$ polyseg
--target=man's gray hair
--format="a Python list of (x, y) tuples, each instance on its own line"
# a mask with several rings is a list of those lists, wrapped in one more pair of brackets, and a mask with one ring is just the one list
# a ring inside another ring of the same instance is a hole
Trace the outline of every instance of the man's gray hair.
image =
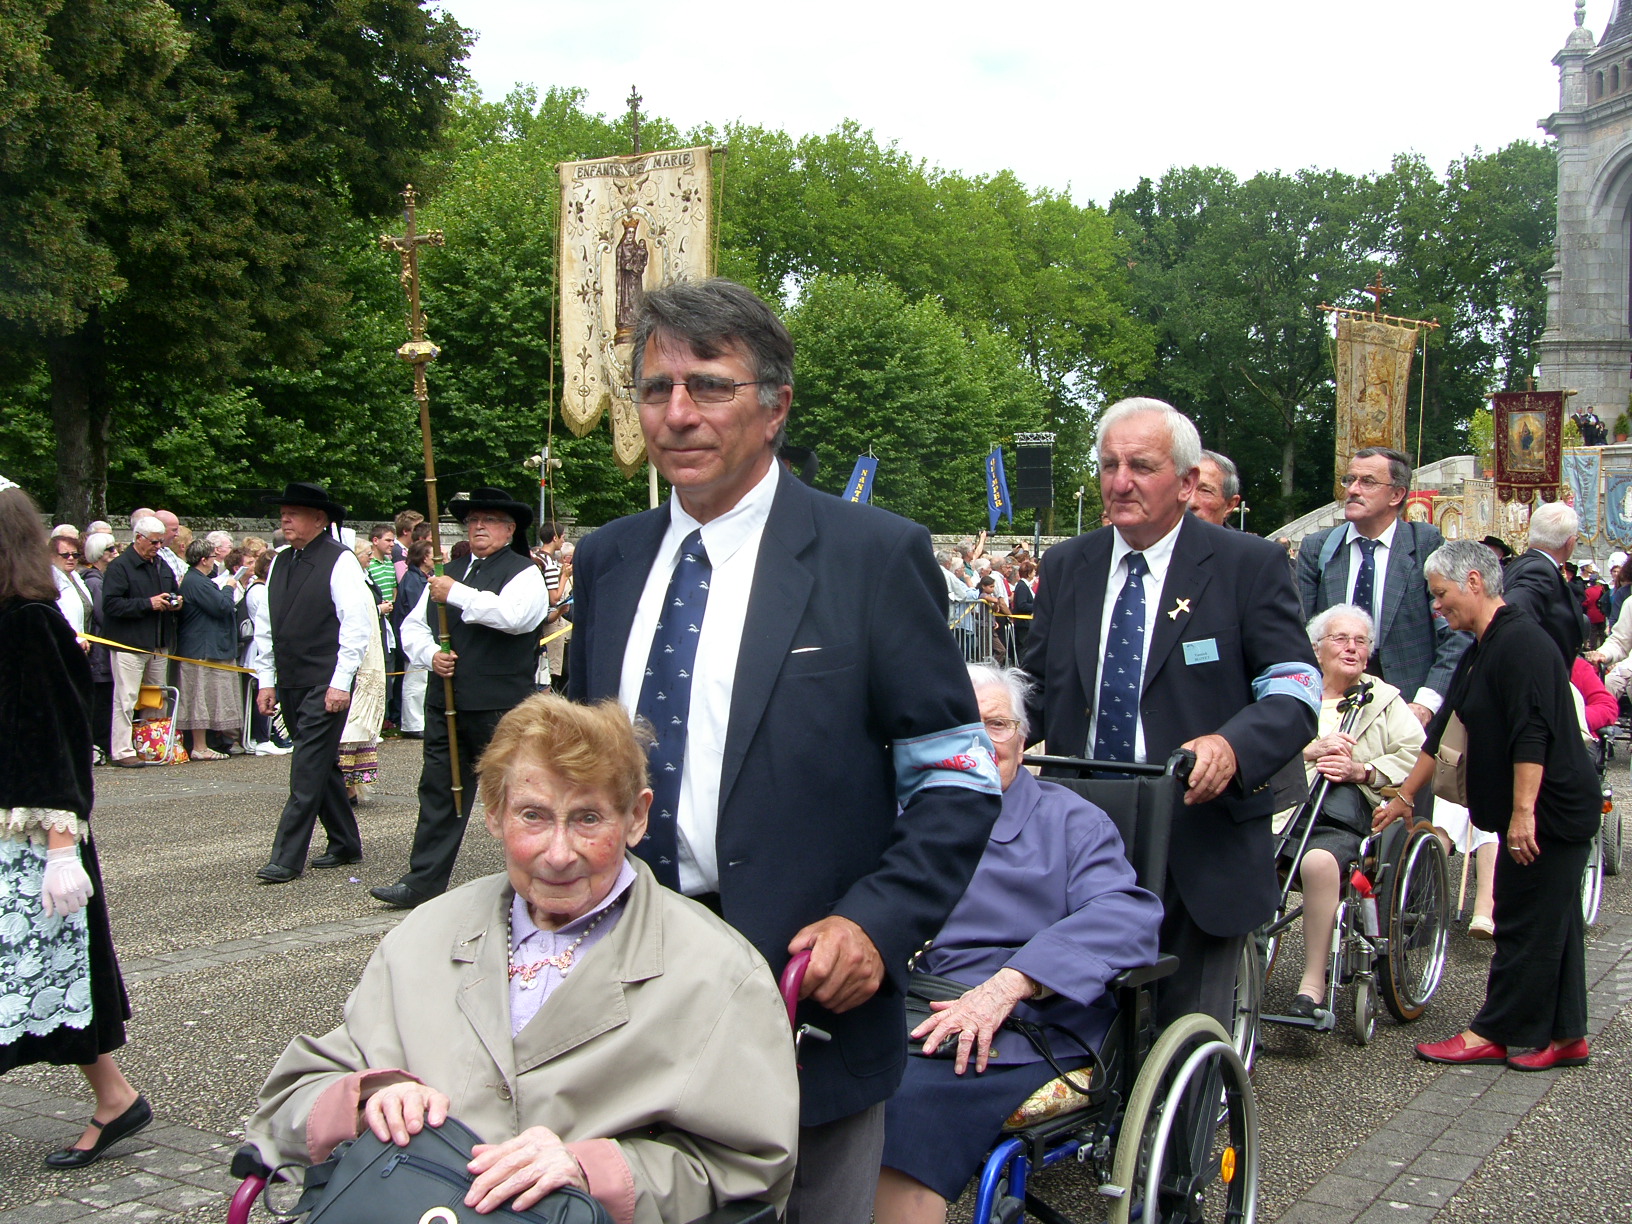
[(1389, 484), (1402, 489), (1410, 489), (1412, 474), (1411, 462), (1408, 456), (1401, 452), (1387, 447), (1374, 446), (1363, 448), (1355, 452), (1353, 458), (1360, 459), (1375, 457), (1383, 457), (1389, 462)]
[(84, 544), (84, 560), (89, 564), (95, 564), (106, 553), (107, 549), (115, 544), (115, 538), (112, 534), (105, 532), (96, 532), (89, 535)]
[(133, 530), (136, 534), (145, 535), (163, 535), (167, 529), (164, 523), (152, 514), (136, 518), (133, 523)]
[(936, 552), (937, 561), (944, 566), (954, 563), (960, 562), (961, 558), (957, 551), (952, 549), (943, 549)]
[(967, 663), (967, 669), (977, 697), (983, 689), (996, 688), (1003, 690), (1009, 701), (1011, 716), (1018, 720), (1022, 743), (1029, 739), (1030, 727), (1026, 712), (1026, 703), (1035, 690), (1035, 684), (1023, 670), (1012, 667), (1001, 667), (986, 663)]
[(1176, 471), (1181, 477), (1195, 469), (1202, 455), (1200, 439), (1194, 423), (1171, 405), (1158, 399), (1143, 397), (1133, 397), (1119, 401), (1106, 410), (1099, 422), (1094, 448), (1096, 457), (1100, 456), (1104, 437), (1111, 427), (1124, 420), (1137, 415), (1152, 414), (1163, 418), (1169, 432), (1171, 457)]
[[(717, 277), (698, 282), (683, 280), (645, 294), (634, 333), (631, 361), (633, 379), (640, 381), (645, 348), (650, 341), (678, 341), (700, 358), (709, 361), (730, 352), (743, 357), (759, 384), (758, 399), (761, 407), (770, 412), (778, 406), (781, 386), (793, 386), (794, 344), (784, 325), (767, 303), (741, 284)], [(774, 440), (773, 449), (782, 447), (786, 428)]]
[(1429, 555), (1423, 565), (1425, 575), (1437, 575), (1465, 591), (1469, 573), (1479, 572), (1487, 595), (1500, 596), (1503, 588), (1501, 563), (1495, 552), (1487, 546), (1473, 540), (1453, 540), (1446, 543)]
[(1549, 552), (1560, 551), (1568, 541), (1579, 534), (1579, 517), (1572, 507), (1560, 500), (1540, 506), (1531, 516), (1529, 524), (1529, 542), (1531, 546)]
[(1240, 481), (1237, 466), (1230, 458), (1216, 451), (1204, 449), (1201, 453), (1201, 458), (1212, 461), (1220, 470), (1222, 477), (1221, 495), (1226, 502), (1240, 494)]
[(1372, 616), (1367, 611), (1352, 603), (1340, 603), (1332, 606), (1316, 614), (1308, 623), (1307, 628), (1311, 645), (1317, 644), (1324, 637), (1331, 622), (1340, 617), (1352, 618), (1363, 623), (1368, 642), (1373, 642), (1375, 628)]

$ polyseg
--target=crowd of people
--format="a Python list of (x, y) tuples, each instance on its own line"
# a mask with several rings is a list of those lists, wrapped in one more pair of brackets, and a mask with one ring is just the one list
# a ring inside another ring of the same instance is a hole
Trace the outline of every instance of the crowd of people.
[[(1296, 864), (1312, 913), (1323, 912), (1361, 838), (1399, 818), (1427, 822), (1482, 863), (1477, 930), (1495, 939), (1486, 1003), (1460, 1034), (1416, 1047), (1424, 1059), (1540, 1070), (1586, 1062), (1582, 912), (1571, 900), (1600, 801), (1570, 697), (1570, 678), (1632, 651), (1619, 617), (1585, 660), (1586, 616), (1562, 569), (1578, 528), (1565, 505), (1536, 511), (1528, 551), (1504, 572), (1490, 549), (1403, 519), (1410, 462), (1386, 448), (1360, 450), (1344, 479), (1344, 524), (1287, 549), (1221, 523), (1240, 505), (1239, 473), (1168, 403), (1130, 398), (1105, 410), (1095, 442), (1106, 521), (1034, 558), (1025, 548), (990, 556), (984, 534), (936, 558), (922, 526), (814, 491), (778, 459), (793, 398), (793, 343), (771, 308), (743, 287), (713, 279), (646, 294), (634, 336), (633, 392), (651, 461), (674, 490), (667, 503), (565, 542), (501, 487), (479, 487), (447, 507), (465, 533), (442, 574), (428, 570), (429, 526), (409, 516), (349, 537), (346, 508), (321, 485), (297, 481), (266, 498), (280, 524), (272, 541), (186, 540), (174, 515), (139, 509), (126, 550), (106, 522), (46, 532), (20, 489), (0, 496), (0, 659), (28, 636), (60, 695), (55, 789), (3, 793), (5, 870), (41, 878), (15, 947), (86, 928), (89, 951), (60, 957), (93, 1024), (73, 1040), (0, 1033), (7, 1062), (76, 1062), (97, 1094), (96, 1120), (58, 1162), (89, 1163), (152, 1115), (112, 1064), (126, 1015), (90, 833), (93, 739), (115, 767), (136, 758), (129, 723), (137, 693), (181, 657), (175, 719), (196, 762), (268, 744), (292, 752), (288, 794), (260, 881), (277, 886), (363, 857), (353, 805), (376, 776), (378, 738), (389, 723), (422, 741), (417, 824), (407, 869), (372, 896), (409, 914), (375, 951), (337, 1028), (292, 1041), (263, 1088), (239, 1172), (321, 1160), (360, 1134), (400, 1146), (456, 1117), (487, 1138), (469, 1153), (467, 1204), (481, 1211), (571, 1187), (594, 1196), (617, 1221), (682, 1221), (732, 1199), (767, 1198), (791, 1221), (941, 1221), (1012, 1110), (1054, 1074), (1091, 1065), (1114, 1010), (1105, 985), (1120, 969), (1178, 957), (1154, 994), (1158, 1023), (1200, 1012), (1230, 1026), (1243, 949), (1278, 904), (1276, 813), (1316, 776), (1349, 789)], [(1158, 887), (1139, 888), (1106, 813), (1020, 763), (1030, 746), (1104, 762), (1162, 762), (1181, 748), (1194, 756)], [(979, 602), (1023, 625), (993, 662), (967, 667), (948, 613)], [(1436, 753), (1454, 718), (1465, 725), (1473, 766), (1461, 824), (1431, 803)], [(505, 870), (450, 891), (450, 879), (478, 794)], [(909, 1030), (903, 1008), (913, 961), (956, 986)], [(1368, 725), (1336, 729), (1335, 700), (1368, 673), (1382, 694)], [(999, 1032), (1014, 1014), (1061, 1034), (1060, 1068)], [(798, 1051), (772, 975), (804, 963), (796, 1020), (822, 1031)], [(1325, 965), (1313, 938), (1295, 1007), (1320, 1006)]]

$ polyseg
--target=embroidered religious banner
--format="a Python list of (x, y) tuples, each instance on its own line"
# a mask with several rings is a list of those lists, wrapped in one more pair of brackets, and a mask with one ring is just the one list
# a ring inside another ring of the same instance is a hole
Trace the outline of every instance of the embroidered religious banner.
[(1573, 497), (1573, 506), (1579, 518), (1579, 544), (1591, 544), (1599, 534), (1601, 519), (1600, 477), (1601, 471), (1601, 451), (1570, 448), (1563, 453), (1563, 470), (1566, 483)]
[(1463, 537), (1465, 508), (1463, 498), (1458, 496), (1436, 496), (1433, 500), (1433, 522), (1446, 540), (1455, 540)]
[(1463, 482), (1462, 494), (1463, 508), (1463, 529), (1465, 538), (1481, 540), (1488, 535), (1500, 535), (1493, 481), (1481, 479), (1469, 479)]
[(1534, 495), (1545, 490), (1554, 494), (1562, 483), (1561, 460), (1565, 395), (1562, 391), (1496, 393), (1492, 398), (1496, 495), (1499, 501), (1529, 503)]
[(610, 414), (615, 462), (626, 475), (632, 475), (644, 461), (644, 443), (629, 382), (633, 331), (645, 293), (683, 279), (703, 279), (712, 274), (711, 148), (701, 147), (558, 164), (561, 195), (559, 273), (560, 297), (560, 345), (564, 370), (562, 417), (570, 429), (580, 437), (594, 428), (604, 412)]
[(1618, 547), (1632, 548), (1632, 467), (1624, 466), (1624, 460), (1613, 466), (1606, 466), (1603, 473), (1602, 535)]
[(1414, 489), (1408, 495), (1404, 509), (1404, 516), (1407, 521), (1426, 523), (1432, 525), (1435, 521), (1434, 506), (1436, 498), (1439, 493), (1439, 489)]
[[(1336, 318), (1336, 476), (1341, 481), (1355, 452), (1375, 445), (1402, 451), (1406, 449), (1407, 400), (1417, 329), (1400, 327), (1366, 317), (1339, 313)], [(1338, 484), (1334, 495), (1340, 502), (1346, 499), (1346, 489)]]

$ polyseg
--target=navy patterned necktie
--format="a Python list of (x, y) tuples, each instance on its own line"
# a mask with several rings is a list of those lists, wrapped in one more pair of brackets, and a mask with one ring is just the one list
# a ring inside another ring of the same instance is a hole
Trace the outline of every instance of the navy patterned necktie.
[(1126, 555), (1127, 578), (1117, 595), (1103, 651), (1093, 759), (1130, 762), (1134, 761), (1146, 622), (1143, 577), (1149, 569), (1141, 552)]
[(1377, 540), (1357, 536), (1357, 540), (1362, 552), (1361, 566), (1355, 582), (1352, 602), (1374, 618), (1375, 552), (1379, 545)]
[(651, 723), (657, 737), (648, 757), (653, 794), (647, 835), (636, 851), (651, 866), (659, 882), (675, 890), (679, 887), (677, 819), (694, 664), (707, 602), (711, 565), (703, 546), (699, 529), (691, 532), (682, 543), (681, 554), (660, 609), (636, 711)]

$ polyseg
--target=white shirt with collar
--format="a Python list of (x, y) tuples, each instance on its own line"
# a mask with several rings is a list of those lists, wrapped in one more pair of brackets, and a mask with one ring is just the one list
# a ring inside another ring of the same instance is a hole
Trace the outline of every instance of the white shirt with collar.
[[(1126, 557), (1135, 551), (1141, 551), (1148, 568), (1143, 578), (1146, 647), (1141, 663), (1138, 690), (1142, 698), (1150, 644), (1153, 638), (1162, 592), (1178, 534), (1184, 523), (1183, 516), (1169, 532), (1147, 549), (1136, 550), (1127, 543), (1119, 530), (1114, 529), (1109, 571), (1099, 629), (1099, 658), (1103, 667), (1105, 647), (1117, 598), (1128, 577)], [(1098, 681), (1096, 677), (1093, 699), (1094, 707), (1089, 722), (1086, 750), (1091, 757), (1097, 736), (1098, 702)], [(1136, 723), (1134, 761), (1145, 761), (1145, 740), (1141, 713)]]
[[(530, 632), (540, 625), (548, 611), (550, 600), (545, 578), (536, 564), (530, 564), (515, 575), (497, 592), (481, 590), (457, 581), (453, 582), (447, 598), (447, 606), (457, 610), (463, 623), (482, 626), (513, 635)], [(428, 584), (401, 625), (401, 642), (410, 667), (428, 670), (440, 644), (431, 628), (428, 613), (430, 593)]]
[[(377, 607), (365, 579), (361, 564), (353, 556), (337, 558), (330, 575), (330, 594), (339, 622), (337, 662), (329, 687), (349, 692), (362, 660), (378, 617)], [(276, 666), (268, 599), (259, 602), (255, 610), (253, 650), (258, 687), (271, 688), (276, 686)], [(266, 582), (270, 584), (273, 572), (279, 564), (294, 563), (294, 550), (286, 547), (275, 556), (269, 567)]]
[(661, 541), (634, 616), (622, 666), (619, 699), (632, 714), (637, 711), (644, 674), (661, 607), (686, 537), (699, 527), (712, 572), (707, 603), (695, 658), (677, 821), (678, 865), (681, 892), (690, 895), (719, 891), (716, 837), (724, 748), (742, 636), (762, 538), (779, 479), (779, 464), (773, 461), (765, 476), (730, 510), (701, 526), (682, 506), (677, 496), (670, 496), (670, 523)]
[[(1374, 639), (1380, 639), (1382, 618), (1382, 611), (1385, 606), (1385, 584), (1394, 539), (1401, 522), (1397, 517), (1376, 537), (1378, 545), (1373, 557), (1374, 569), (1372, 607), (1365, 610), (1371, 614), (1374, 627)], [(1349, 568), (1346, 586), (1346, 602), (1353, 603), (1353, 596), (1364, 554), (1358, 542), (1363, 536), (1352, 522), (1347, 524), (1347, 537), (1342, 548), (1349, 559)], [(1423, 687), (1407, 700), (1437, 713), (1443, 702), (1442, 695), (1427, 687)], [(1380, 640), (1373, 640), (1372, 651), (1374, 655), (1380, 648)]]

